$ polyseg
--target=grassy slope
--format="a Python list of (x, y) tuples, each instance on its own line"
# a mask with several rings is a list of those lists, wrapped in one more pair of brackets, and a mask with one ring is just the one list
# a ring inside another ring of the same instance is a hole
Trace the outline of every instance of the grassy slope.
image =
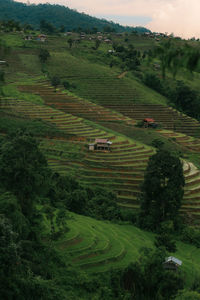
[[(150, 233), (142, 231), (130, 225), (117, 225), (99, 221), (90, 218), (77, 215), (73, 215), (72, 219), (68, 220), (68, 224), (70, 231), (62, 239), (55, 243), (55, 245), (63, 255), (71, 253), (73, 263), (78, 266), (91, 263), (87, 268), (88, 271), (93, 272), (104, 271), (111, 267), (122, 267), (138, 259), (141, 246), (153, 247), (153, 242), (154, 236)], [(63, 43), (64, 38), (57, 38), (48, 41), (47, 45), (50, 49), (52, 56), (48, 64), (47, 68), (50, 74), (58, 74), (71, 82), (76, 84), (77, 88), (74, 92), (82, 96), (89, 94), (88, 99), (95, 100), (92, 96), (96, 90), (96, 86), (93, 86), (93, 78), (105, 78), (116, 87), (115, 83), (117, 75), (121, 72), (117, 67), (111, 70), (103, 63), (104, 55), (110, 46), (102, 45), (99, 49), (97, 53), (88, 49), (87, 43), (83, 43), (79, 46), (69, 51), (67, 43)], [(31, 48), (23, 48), (24, 42), (19, 35), (9, 35), (4, 37), (10, 46), (15, 46), (15, 58), (12, 52), (9, 56), (10, 60), (10, 67), (6, 70), (8, 82), (13, 82), (19, 84), (31, 84), (45, 78), (41, 71), (41, 66), (37, 56), (37, 52), (40, 45), (34, 42), (30, 44), (24, 44)], [(183, 261), (182, 269), (186, 274), (188, 285), (192, 280), (199, 271), (200, 256), (199, 250), (194, 247), (178, 242), (177, 244), (178, 250), (174, 255)], [(120, 80), (120, 88), (123, 92), (123, 87), (136, 90), (135, 94), (138, 100), (156, 103), (166, 104), (165, 98), (145, 87), (131, 76)], [(64, 150), (69, 160), (78, 161), (82, 160), (81, 153), (81, 149), (76, 144), (66, 143), (63, 147), (62, 142), (54, 145), (60, 151)], [(147, 138), (146, 132), (142, 136), (137, 129), (135, 134), (140, 142), (146, 142), (150, 144), (152, 137)], [(143, 40), (137, 40), (136, 43), (139, 49), (146, 49), (152, 44)], [(74, 175), (78, 174), (81, 166), (75, 163), (71, 169), (69, 163), (68, 170)], [(7, 96), (13, 97), (15, 94), (14, 88), (7, 88)], [(40, 98), (34, 98), (31, 96), (23, 96), (26, 101), (40, 101)], [(105, 82), (103, 79), (98, 82), (100, 91)], [(47, 141), (40, 146), (44, 148), (48, 147), (51, 142)], [(98, 64), (93, 62), (98, 52)], [(102, 261), (101, 265), (97, 264), (98, 260)], [(130, 134), (129, 137), (134, 138), (134, 134)], [(49, 157), (53, 158), (54, 154), (49, 154)], [(114, 93), (114, 87), (109, 93)], [(173, 148), (173, 142), (168, 146)], [(84, 57), (80, 55), (84, 51)], [(16, 96), (22, 98), (22, 94)], [(90, 42), (89, 47), (93, 46)], [(119, 141), (122, 137), (118, 136)], [(49, 147), (54, 148), (52, 144)], [(85, 256), (80, 258), (81, 254)], [(84, 81), (83, 78), (89, 79)]]
[[(93, 51), (94, 41), (83, 41), (79, 44), (74, 45), (70, 51), (65, 37), (49, 37), (47, 43), (42, 44), (35, 41), (25, 42), (19, 34), (3, 35), (3, 37), (11, 47), (13, 44), (15, 47), (8, 56), (9, 67), (7, 70), (7, 78), (8, 82), (14, 82), (15, 85), (39, 83), (41, 80), (45, 80), (45, 76), (41, 71), (41, 65), (38, 58), (38, 54), (40, 47), (45, 47), (51, 52), (51, 57), (45, 67), (50, 76), (56, 75), (60, 76), (62, 80), (68, 80), (78, 86), (73, 91), (87, 99), (90, 99), (95, 102), (109, 101), (113, 100), (118, 103), (125, 102), (127, 106), (135, 101), (145, 103), (158, 103), (166, 105), (166, 99), (157, 93), (146, 87), (135, 78), (133, 74), (129, 74), (123, 78), (119, 79), (117, 78), (121, 71), (117, 66), (111, 69), (108, 66), (110, 58), (107, 54), (108, 49), (112, 46), (102, 43), (97, 51)], [(112, 128), (115, 132), (108, 133), (115, 135), (119, 141), (120, 136), (119, 132), (125, 135), (123, 141), (128, 136), (132, 138), (131, 142), (134, 143), (134, 139), (146, 144), (150, 144), (153, 139), (160, 138), (160, 134), (148, 132), (130, 127), (125, 126), (120, 122), (113, 124), (115, 125), (103, 123), (104, 125)], [(112, 170), (111, 164), (105, 157), (101, 161), (96, 157), (92, 158), (90, 154), (90, 157), (86, 157), (85, 164), (81, 166), (82, 170), (86, 169), (86, 174), (88, 174), (88, 167), (94, 167), (98, 163), (102, 168), (105, 165)], [(131, 36), (130, 41), (134, 44), (137, 49), (144, 50), (152, 47), (154, 41), (147, 39)], [(87, 135), (89, 138), (89, 130), (93, 135), (98, 133), (102, 135), (110, 130), (103, 128), (91, 122), (92, 131), (84, 119), (84, 127), (88, 129)], [(30, 94), (16, 93), (18, 99), (23, 99), (30, 102), (42, 102), (41, 97)], [(64, 171), (62, 159), (57, 165), (54, 158), (58, 160), (58, 152), (56, 158), (52, 153), (47, 155), (51, 161), (52, 166), (63, 172)], [(175, 146), (174, 141), (170, 141), (170, 138), (164, 137), (168, 148), (176, 151), (181, 149), (185, 152), (184, 148)], [(6, 95), (12, 97), (15, 95), (15, 87), (10, 85), (5, 90)], [(75, 132), (73, 123), (67, 130), (81, 134), (79, 128), (78, 123)], [(77, 163), (69, 169), (73, 172), (73, 168), (77, 173)], [(125, 191), (125, 195), (133, 195), (135, 193), (130, 191)], [(76, 161), (82, 161), (82, 157), (76, 155)], [(95, 183), (101, 182), (100, 178), (95, 178)], [(126, 168), (127, 164), (124, 164), (122, 159), (121, 166)], [(111, 186), (113, 185), (113, 178), (110, 178)], [(39, 114), (36, 113), (34, 117), (39, 118)], [(128, 163), (131, 159), (126, 155)], [(192, 157), (193, 161), (197, 161), (196, 157)], [(89, 177), (85, 176), (86, 183)], [(124, 186), (129, 189), (131, 185)], [(121, 150), (121, 155), (126, 156)], [(117, 42), (123, 42), (123, 38)], [(115, 41), (120, 38), (114, 37)], [(90, 172), (91, 176), (95, 173)]]
[[(131, 225), (121, 225), (95, 220), (91, 218), (75, 214), (71, 214), (71, 218), (67, 221), (70, 230), (59, 242), (55, 242), (55, 245), (63, 255), (67, 257), (70, 253), (72, 259), (72, 263), (85, 269), (89, 272), (99, 272), (107, 270), (111, 268), (119, 268), (127, 266), (128, 264), (137, 260), (140, 255), (140, 249), (143, 247), (154, 248), (154, 240), (155, 236), (151, 233), (139, 229)], [(199, 267), (200, 259), (200, 252), (196, 247), (179, 242), (177, 242), (177, 249), (176, 253), (171, 254), (184, 262), (181, 268), (185, 275), (188, 286), (194, 277), (198, 274), (200, 275)], [(122, 250), (124, 251), (124, 255), (118, 259), (118, 256)], [(97, 263), (101, 261), (101, 265)]]

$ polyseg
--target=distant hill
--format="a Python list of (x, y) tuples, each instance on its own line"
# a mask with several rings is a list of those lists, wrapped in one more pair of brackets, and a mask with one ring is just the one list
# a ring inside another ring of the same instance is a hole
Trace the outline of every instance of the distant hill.
[(143, 27), (127, 27), (108, 21), (104, 19), (99, 19), (88, 15), (84, 13), (80, 13), (67, 7), (59, 5), (42, 4), (36, 5), (27, 5), (23, 3), (15, 2), (12, 0), (0, 0), (0, 20), (8, 20), (12, 19), (24, 24), (26, 23), (31, 24), (35, 28), (39, 28), (40, 21), (43, 20), (50, 23), (57, 28), (64, 26), (65, 29), (69, 31), (79, 28), (84, 30), (90, 28), (95, 28), (98, 30), (102, 30), (106, 28), (114, 29), (114, 31), (118, 32), (122, 32), (126, 31), (129, 32), (134, 30), (138, 32), (149, 32), (149, 30)]

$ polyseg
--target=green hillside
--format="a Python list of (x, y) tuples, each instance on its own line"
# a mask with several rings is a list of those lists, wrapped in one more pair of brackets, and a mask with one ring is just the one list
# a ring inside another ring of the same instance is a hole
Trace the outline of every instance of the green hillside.
[[(199, 292), (199, 275), (200, 177), (200, 125), (197, 113), (199, 92), (198, 85), (199, 80), (198, 65), (189, 78), (186, 64), (181, 66), (176, 78), (170, 73), (170, 67), (166, 72), (166, 79), (162, 79), (162, 69), (155, 70), (154, 66), (159, 59), (146, 53), (163, 41), (157, 41), (154, 37), (132, 34), (102, 34), (101, 42), (95, 50), (98, 35), (86, 34), (82, 40), (79, 34), (73, 32), (69, 37), (62, 34), (47, 35), (45, 42), (35, 39), (40, 32), (32, 32), (30, 40), (25, 39), (26, 33), (12, 33), (2, 32), (0, 39), (0, 57), (3, 62), (0, 66), (0, 140), (2, 145), (0, 153), (0, 224), (3, 234), (10, 236), (6, 241), (10, 246), (21, 244), (20, 258), (14, 257), (13, 271), (8, 274), (7, 290), (24, 291), (26, 300), (33, 293), (33, 299), (132, 299), (137, 292), (137, 299), (173, 299), (179, 290), (186, 289)], [(141, 187), (149, 160), (156, 152), (158, 143), (181, 161), (185, 180), (184, 194), (180, 210), (180, 224), (176, 225), (167, 221), (164, 228), (155, 233), (144, 231), (138, 227)], [(166, 256), (174, 256), (183, 262), (178, 273), (163, 270), (163, 262)], [(110, 151), (89, 151), (89, 144), (94, 143), (95, 139), (107, 139), (111, 141)], [(163, 234), (167, 241), (169, 235), (176, 245), (175, 252), (154, 245), (157, 237)], [(158, 128), (147, 128), (141, 125), (143, 118), (154, 118)], [(190, 99), (189, 106), (186, 99), (183, 105), (178, 102), (180, 94), (184, 97), (183, 89)], [(12, 231), (4, 218), (8, 217), (17, 236), (12, 235)], [(41, 61), (41, 54), (46, 49), (49, 54), (46, 60)], [(17, 170), (22, 163), (22, 173), (12, 173), (13, 166)], [(150, 86), (146, 76), (153, 73), (153, 79)], [(5, 250), (6, 242), (0, 250), (0, 259)], [(25, 171), (36, 171), (36, 178), (31, 172), (26, 175)], [(193, 90), (187, 90), (188, 82), (191, 83)], [(128, 284), (127, 278), (133, 278), (132, 285)], [(174, 289), (174, 295), (165, 296)], [(181, 45), (182, 41), (175, 41), (176, 45)], [(15, 179), (9, 185), (12, 175)], [(36, 140), (36, 146), (32, 140), (33, 136)], [(29, 167), (25, 169), (27, 158)], [(16, 289), (11, 283), (16, 282)], [(183, 86), (178, 85), (181, 79)], [(149, 278), (150, 273), (156, 275)], [(107, 43), (106, 38), (113, 42)], [(132, 275), (125, 276), (130, 271)], [(72, 39), (71, 46), (68, 38)], [(20, 269), (14, 268), (19, 264)], [(162, 89), (158, 90), (159, 83)]]

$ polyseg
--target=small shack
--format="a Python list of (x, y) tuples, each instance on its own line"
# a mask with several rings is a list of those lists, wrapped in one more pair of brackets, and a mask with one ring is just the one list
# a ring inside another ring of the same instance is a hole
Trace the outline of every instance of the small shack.
[(167, 258), (166, 259), (164, 263), (163, 262), (164, 267), (166, 270), (170, 270), (177, 271), (180, 266), (182, 265), (182, 261), (172, 256), (171, 256)]
[(89, 150), (92, 151), (96, 150), (105, 151), (110, 151), (110, 146), (112, 145), (112, 141), (111, 143), (108, 139), (95, 139), (95, 142), (94, 143), (90, 143), (89, 146)]
[(37, 40), (43, 42), (45, 42), (47, 38), (47, 36), (43, 34), (41, 34), (37, 36)]
[(6, 65), (8, 63), (4, 60), (0, 60), (0, 65)]
[(153, 118), (145, 118), (143, 121), (144, 127), (146, 128), (151, 127), (152, 128), (156, 128), (158, 125), (157, 124)]

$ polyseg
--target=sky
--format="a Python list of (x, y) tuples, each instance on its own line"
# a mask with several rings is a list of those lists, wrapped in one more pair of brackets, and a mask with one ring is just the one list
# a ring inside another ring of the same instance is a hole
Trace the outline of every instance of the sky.
[[(180, 36), (184, 38), (191, 38), (193, 37), (200, 38), (200, 0), (28, 0), (32, 4), (45, 3), (56, 4), (60, 4), (84, 13), (101, 18), (104, 18), (124, 25), (137, 26), (144, 26), (155, 32), (161, 32), (170, 34), (172, 33), (176, 36)], [(14, 1), (27, 3), (27, 0), (16, 0)]]

